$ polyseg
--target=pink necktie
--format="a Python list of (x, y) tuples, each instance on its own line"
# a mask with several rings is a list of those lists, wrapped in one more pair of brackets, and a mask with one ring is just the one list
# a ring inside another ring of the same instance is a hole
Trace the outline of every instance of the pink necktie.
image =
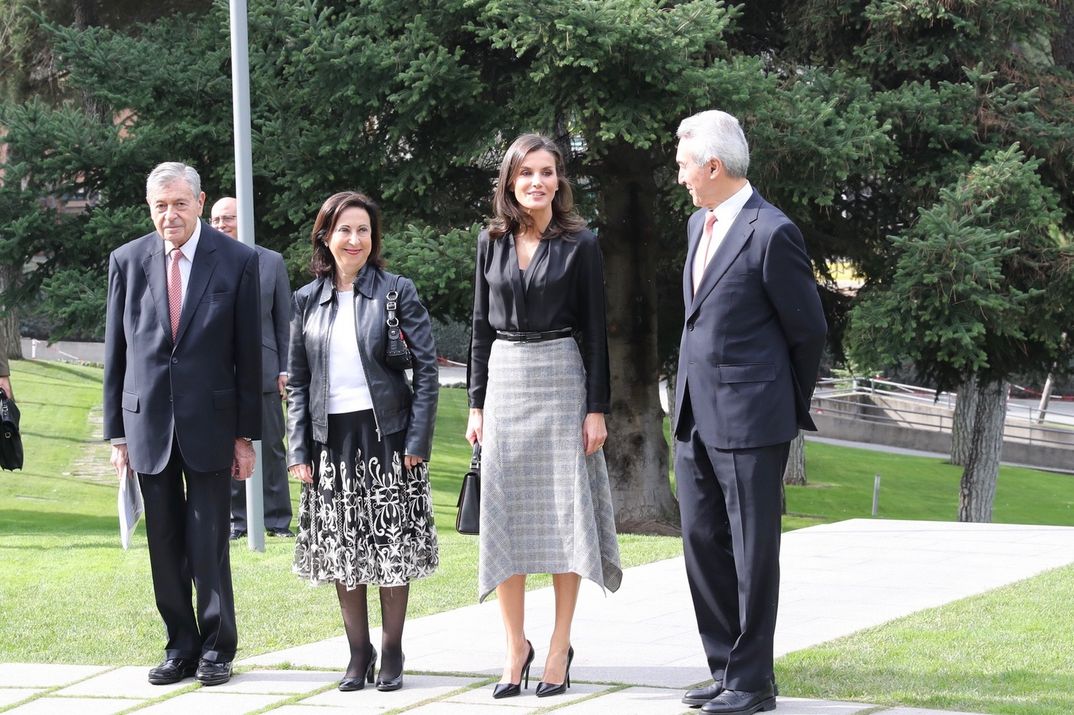
[(179, 263), (182, 257), (181, 249), (173, 248), (170, 253), (170, 259), (168, 278), (168, 296), (170, 320), (173, 341), (176, 340), (180, 319), (183, 295)]
[(707, 214), (702, 236), (700, 240), (692, 269), (693, 288), (695, 293), (702, 280), (706, 268), (711, 257), (713, 227), (717, 220), (714, 212), (711, 211)]

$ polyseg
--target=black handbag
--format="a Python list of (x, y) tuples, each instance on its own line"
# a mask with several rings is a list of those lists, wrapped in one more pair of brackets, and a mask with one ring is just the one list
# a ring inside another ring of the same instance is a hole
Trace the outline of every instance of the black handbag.
[(386, 294), (386, 306), (387, 344), (385, 354), (385, 363), (391, 368), (402, 371), (412, 368), (412, 355), (396, 314), (398, 306), (398, 284), (399, 278), (397, 275), (391, 289)]
[(20, 412), (15, 402), (0, 387), (0, 467), (7, 470), (23, 469), (24, 460), (23, 448), (19, 431)]
[(480, 444), (475, 442), (472, 459), (469, 471), (464, 475), (457, 505), (456, 529), (460, 534), (475, 535), (479, 534), (480, 514), (480, 459), (481, 449)]

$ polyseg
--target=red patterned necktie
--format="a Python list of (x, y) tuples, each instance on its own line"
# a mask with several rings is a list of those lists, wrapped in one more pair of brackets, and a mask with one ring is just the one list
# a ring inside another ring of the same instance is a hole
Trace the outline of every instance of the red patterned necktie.
[(170, 320), (173, 341), (176, 339), (179, 325), (182, 306), (183, 294), (179, 263), (182, 257), (181, 249), (173, 248), (170, 253), (170, 260), (168, 276), (168, 296)]
[(702, 236), (700, 240), (692, 269), (693, 288), (695, 293), (702, 280), (706, 268), (711, 256), (711, 249), (713, 229), (717, 219), (714, 212), (709, 211), (706, 218)]

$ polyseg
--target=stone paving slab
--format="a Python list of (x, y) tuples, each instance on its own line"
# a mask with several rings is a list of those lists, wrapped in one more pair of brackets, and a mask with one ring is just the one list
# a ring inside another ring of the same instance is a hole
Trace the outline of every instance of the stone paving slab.
[(203, 688), (193, 692), (182, 694), (137, 711), (141, 715), (239, 715), (256, 711), (288, 699), (288, 695), (266, 695), (213, 692), (213, 688)]
[[(548, 698), (537, 698), (535, 692), (537, 681), (531, 679), (530, 687), (517, 697), (496, 700), (492, 698), (492, 685), (467, 691), (464, 693), (447, 698), (441, 702), (478, 707), (496, 706), (502, 710), (509, 707), (508, 713), (531, 712), (554, 705), (558, 707), (573, 703), (596, 694), (608, 691), (610, 686), (586, 683), (575, 683), (572, 679), (572, 684), (565, 694)], [(422, 708), (414, 712), (425, 712)]]
[(5, 715), (55, 715), (59, 713), (76, 713), (80, 715), (114, 715), (137, 705), (143, 701), (133, 699), (113, 698), (74, 698), (44, 697), (30, 702), (6, 712)]
[(125, 666), (108, 671), (57, 691), (55, 695), (70, 696), (125, 697), (143, 699), (153, 699), (190, 686), (195, 682), (191, 678), (174, 684), (166, 685), (153, 685), (148, 683), (147, 677), (150, 666)]
[(979, 715), (974, 713), (955, 711), (940, 711), (927, 709), (904, 707), (892, 707), (878, 712), (877, 715)]
[(481, 679), (450, 676), (422, 675), (406, 672), (404, 678), (404, 686), (401, 690), (392, 692), (380, 692), (370, 685), (361, 691), (343, 692), (333, 689), (302, 700), (297, 704), (307, 706), (313, 705), (346, 708), (348, 712), (374, 713), (401, 708), (410, 708), (427, 700), (440, 699), (457, 690), (479, 682)]
[(0, 687), (39, 688), (50, 688), (73, 682), (109, 670), (111, 666), (95, 666), (52, 664), (24, 664), (18, 663), (8, 664), (0, 663)]
[(294, 670), (278, 671), (257, 670), (235, 674), (229, 682), (212, 688), (213, 692), (261, 694), (298, 694), (320, 689), (326, 685), (338, 683), (340, 676), (339, 672)]
[(18, 688), (4, 687), (0, 689), (0, 708), (9, 706), (15, 703), (45, 691), (44, 687), (40, 689), (34, 688)]

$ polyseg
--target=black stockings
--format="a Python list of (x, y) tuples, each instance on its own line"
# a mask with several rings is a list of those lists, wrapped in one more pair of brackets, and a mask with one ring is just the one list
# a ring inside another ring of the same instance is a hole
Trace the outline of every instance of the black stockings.
[[(349, 591), (337, 581), (336, 588), (350, 651), (350, 660), (345, 674), (345, 678), (355, 678), (365, 674), (373, 652), (370, 638), (368, 621), (367, 586), (361, 585)], [(380, 598), (382, 617), (382, 639), (380, 680), (389, 680), (399, 675), (403, 669), (403, 656), (401, 641), (408, 603), (409, 585), (393, 587), (380, 587)]]

